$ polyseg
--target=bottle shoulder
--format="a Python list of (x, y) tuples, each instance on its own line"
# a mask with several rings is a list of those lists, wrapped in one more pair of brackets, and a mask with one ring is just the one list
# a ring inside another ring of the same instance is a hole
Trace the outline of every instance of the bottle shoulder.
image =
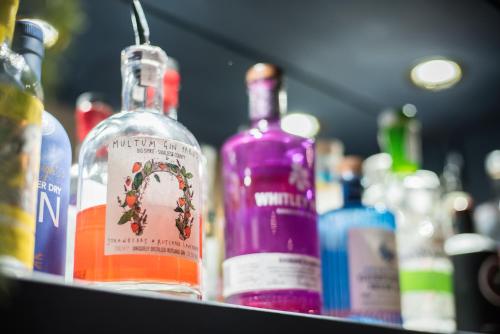
[(360, 203), (361, 204), (352, 204), (343, 206), (343, 207), (331, 210), (324, 213), (326, 215), (331, 214), (335, 214), (341, 212), (362, 212), (368, 214), (366, 215), (387, 216), (394, 216), (391, 212), (384, 208), (382, 209), (377, 208), (370, 206), (365, 205)]
[(27, 64), (22, 56), (12, 51), (4, 44), (0, 46), (0, 83), (10, 85), (37, 98), (41, 101), (43, 100), (43, 90), (41, 84), (36, 75)]
[(71, 145), (69, 137), (67, 132), (63, 125), (59, 121), (59, 120), (48, 111), (44, 111), (42, 114), (42, 145), (49, 141), (67, 151), (71, 151)]
[(372, 221), (378, 221), (386, 223), (392, 228), (395, 227), (395, 217), (391, 212), (384, 209), (379, 209), (374, 207), (366, 206), (359, 204), (355, 204), (342, 207), (337, 209), (331, 210), (320, 215), (320, 220), (325, 222), (332, 220), (348, 220), (353, 223), (362, 223)]
[(181, 123), (162, 114), (144, 110), (146, 111), (123, 111), (112, 116), (102, 121), (93, 129), (88, 134), (82, 144), (82, 151), (101, 147), (108, 144), (112, 139), (123, 136), (127, 137), (138, 136), (154, 137), (175, 140), (189, 145), (201, 152), (199, 144), (193, 134)]
[(314, 141), (311, 139), (298, 136), (285, 132), (279, 127), (275, 127), (264, 130), (257, 128), (253, 128), (239, 132), (228, 138), (225, 142), (222, 148), (222, 151), (229, 151), (244, 147), (259, 145), (269, 145), (276, 144), (280, 145), (299, 146), (309, 147), (314, 145)]
[(314, 141), (309, 139), (292, 135), (285, 132), (280, 129), (270, 129), (266, 131), (261, 131), (253, 127), (252, 129), (241, 132), (233, 136), (226, 141), (221, 150), (221, 155), (224, 169), (239, 170), (241, 171), (247, 168), (261, 168), (278, 167), (289, 168), (295, 165), (301, 165), (305, 168), (311, 171), (311, 178), (313, 174), (314, 158)]

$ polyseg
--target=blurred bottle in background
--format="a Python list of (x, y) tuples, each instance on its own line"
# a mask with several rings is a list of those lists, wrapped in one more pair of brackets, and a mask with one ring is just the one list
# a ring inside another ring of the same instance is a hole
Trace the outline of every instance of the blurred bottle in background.
[(77, 146), (76, 155), (79, 153), (81, 144), (91, 130), (100, 122), (113, 114), (113, 109), (102, 94), (94, 92), (84, 92), (77, 98), (75, 113)]
[(364, 160), (362, 168), (363, 170), (363, 176), (362, 183), (364, 188), (362, 200), (365, 205), (372, 206), (379, 208), (387, 208), (387, 197), (389, 193), (388, 189), (392, 163), (392, 160), (390, 155), (386, 153), (379, 153), (368, 157)]
[(474, 214), (477, 232), (493, 239), (498, 243), (500, 243), (500, 150), (495, 150), (488, 154), (485, 163), (485, 168), (487, 173), (491, 180), (493, 193), (493, 198), (489, 201), (478, 206), (476, 209)]
[(219, 300), (222, 293), (221, 289), (222, 285), (221, 279), (222, 273), (221, 266), (223, 257), (222, 251), (223, 243), (220, 222), (217, 215), (217, 206), (221, 201), (221, 190), (219, 185), (216, 181), (220, 181), (218, 176), (218, 158), (216, 149), (208, 145), (202, 145), (201, 147), (206, 163), (206, 174), (204, 178), (205, 207), (204, 218), (204, 231), (205, 235), (204, 244), (204, 261), (203, 298), (207, 300)]
[(405, 177), (403, 181), (404, 193), (401, 204), (397, 210), (397, 239), (399, 259), (402, 315), (404, 327), (410, 329), (440, 332), (453, 332), (455, 328), (455, 322), (452, 279), (453, 268), (451, 263), (444, 251), (444, 233), (439, 219), (440, 201), (440, 183), (436, 174), (430, 171), (420, 170)]
[(168, 116), (174, 119), (177, 119), (177, 111), (179, 103), (179, 97), (180, 81), (181, 79), (179, 71), (179, 65), (177, 61), (172, 57), (168, 57), (164, 76), (163, 81), (164, 92), (163, 97), (163, 112)]
[(43, 106), (42, 102), (43, 94), (38, 75), (31, 69), (22, 56), (14, 53), (9, 48), (12, 40), (16, 15), (19, 4), (19, 0), (1, 0), (0, 6), (0, 171), (0, 271), (15, 274), (28, 271), (33, 268), (35, 240), (36, 190), (39, 174), (41, 138), (41, 129)]
[[(34, 270), (62, 276), (65, 272), (66, 258), (66, 248), (67, 216), (69, 196), (71, 156), (71, 146), (68, 135), (59, 121), (47, 111), (44, 111), (42, 117), (42, 135), (40, 169), (38, 187), (36, 227), (35, 239)], [(41, 81), (41, 71), (44, 52), (44, 31), (41, 26), (29, 20), (18, 20), (16, 24), (16, 30), (12, 46), (15, 51), (23, 56), (26, 62)]]
[(463, 158), (461, 154), (457, 152), (450, 152), (446, 158), (445, 165), (441, 176), (442, 192), (442, 218), (441, 216), (445, 237), (448, 238), (454, 234), (452, 222), (456, 212), (457, 211), (465, 210), (467, 208), (472, 207), (472, 196), (463, 190), (462, 183)]
[(344, 159), (340, 164), (339, 169), (342, 182), (343, 198), (343, 207), (339, 209), (330, 211), (320, 216), (319, 223), (319, 230), (322, 262), (323, 296), (324, 312), (329, 315), (340, 317), (345, 317), (365, 322), (378, 322), (401, 323), (400, 302), (400, 293), (398, 273), (398, 261), (396, 249), (395, 231), (396, 227), (394, 215), (387, 210), (362, 205), (361, 169), (362, 163), (360, 158), (351, 156)]
[(379, 143), (382, 150), (390, 155), (392, 161), (391, 170), (385, 188), (385, 205), (396, 214), (401, 296), (401, 307), (404, 327), (411, 329), (442, 332), (451, 332), (455, 330), (455, 322), (452, 281), (452, 265), (444, 250), (444, 241), (446, 236), (443, 226), (442, 212), (440, 214), (440, 182), (436, 174), (430, 171), (420, 170), (421, 156), (420, 122), (415, 118), (417, 110), (414, 105), (406, 104), (401, 109), (384, 111), (379, 118)]
[(339, 164), (343, 157), (344, 151), (343, 144), (338, 140), (318, 140), (316, 143), (316, 197), (316, 207), (319, 214), (338, 208), (342, 206), (342, 194), (340, 180), (337, 170)]
[(419, 169), (421, 162), (421, 145), (420, 134), (421, 124), (415, 117), (417, 110), (415, 106), (411, 104), (407, 104), (399, 109), (390, 109), (382, 112), (379, 118), (379, 127), (378, 140), (382, 151), (388, 153), (392, 159), (392, 171), (396, 173), (411, 173)]
[[(464, 207), (464, 203), (459, 203), (456, 207), (452, 221), (455, 234), (446, 241), (445, 249), (452, 261), (454, 268), (453, 279), (457, 325), (457, 329), (463, 331), (494, 333), (500, 333), (500, 272), (498, 250), (495, 241), (488, 237), (474, 233), (474, 223), (472, 219), (472, 204)], [(461, 202), (461, 198), (457, 196), (456, 201)]]
[[(411, 104), (407, 104), (397, 109), (389, 109), (382, 112), (379, 117), (379, 121), (378, 140), (381, 151), (389, 155), (391, 164), (390, 167), (391, 173), (388, 173), (385, 182), (385, 198), (386, 206), (394, 212), (398, 210), (403, 200), (404, 192), (403, 181), (405, 177), (417, 171), (421, 165), (421, 140), (420, 136), (421, 126), (420, 122), (416, 118), (417, 108)], [(385, 167), (389, 160), (386, 158), (381, 158), (386, 160), (378, 163)]]
[[(91, 92), (87, 92), (80, 95), (77, 100), (75, 111), (76, 133), (76, 139), (75, 156), (78, 157), (81, 144), (89, 132), (99, 123), (113, 114), (113, 109), (106, 101), (102, 94)], [(74, 242), (77, 207), (78, 169), (78, 161), (71, 166), (70, 177), (70, 195), (68, 213), (66, 256), (66, 269), (65, 276), (70, 282), (73, 278)]]

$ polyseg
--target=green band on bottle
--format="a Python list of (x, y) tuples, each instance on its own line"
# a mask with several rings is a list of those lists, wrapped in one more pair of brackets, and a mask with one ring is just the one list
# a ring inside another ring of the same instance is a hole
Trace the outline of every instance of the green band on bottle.
[(452, 285), (452, 278), (451, 273), (432, 271), (410, 271), (406, 270), (404, 271), (400, 271), (400, 288), (401, 292), (413, 292), (424, 291), (439, 292), (452, 293), (453, 290)]

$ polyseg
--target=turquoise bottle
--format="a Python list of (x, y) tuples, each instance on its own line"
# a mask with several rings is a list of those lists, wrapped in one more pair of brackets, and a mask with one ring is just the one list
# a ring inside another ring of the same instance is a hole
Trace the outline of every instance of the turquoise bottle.
[(344, 158), (340, 165), (340, 173), (342, 185), (344, 203), (342, 208), (330, 211), (321, 215), (319, 221), (319, 230), (322, 264), (323, 294), (323, 313), (333, 316), (348, 318), (359, 321), (375, 323), (401, 323), (398, 269), (395, 236), (395, 219), (393, 214), (384, 209), (364, 206), (361, 201), (362, 190), (361, 183), (361, 159), (352, 156)]

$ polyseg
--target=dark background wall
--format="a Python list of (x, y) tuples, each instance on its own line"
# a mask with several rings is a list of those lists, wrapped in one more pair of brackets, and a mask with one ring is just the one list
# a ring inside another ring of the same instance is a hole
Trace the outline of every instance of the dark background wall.
[[(424, 167), (438, 172), (442, 171), (445, 154), (451, 150), (459, 150), (465, 157), (464, 187), (480, 202), (491, 196), (488, 181), (484, 172), (484, 157), (489, 151), (500, 148), (499, 95), (500, 79), (500, 12), (495, 1), (455, 0), (428, 0), (410, 1), (388, 0), (317, 0), (313, 1), (297, 0), (190, 0), (176, 1), (142, 0), (151, 28), (151, 40), (180, 62), (182, 81), (179, 119), (203, 142), (218, 146), (242, 124), (247, 122), (247, 103), (244, 82), (245, 70), (255, 62), (264, 61), (278, 63), (286, 72), (290, 111), (309, 112), (320, 119), (322, 127), (320, 137), (336, 137), (344, 142), (347, 152), (366, 156), (378, 152), (376, 137), (378, 112), (387, 107), (411, 103), (418, 107), (418, 116), (423, 125)], [(86, 91), (98, 91), (106, 94), (115, 107), (119, 109), (121, 84), (119, 58), (120, 50), (133, 43), (128, 2), (117, 0), (86, 0), (80, 2), (86, 18), (84, 28), (72, 42), (72, 46), (57, 65), (62, 82), (55, 97), (70, 112), (78, 95)], [(463, 68), (463, 80), (450, 90), (431, 92), (417, 88), (409, 81), (409, 69), (420, 59), (436, 55), (447, 56), (457, 61)], [(63, 116), (69, 123), (72, 118)]]

